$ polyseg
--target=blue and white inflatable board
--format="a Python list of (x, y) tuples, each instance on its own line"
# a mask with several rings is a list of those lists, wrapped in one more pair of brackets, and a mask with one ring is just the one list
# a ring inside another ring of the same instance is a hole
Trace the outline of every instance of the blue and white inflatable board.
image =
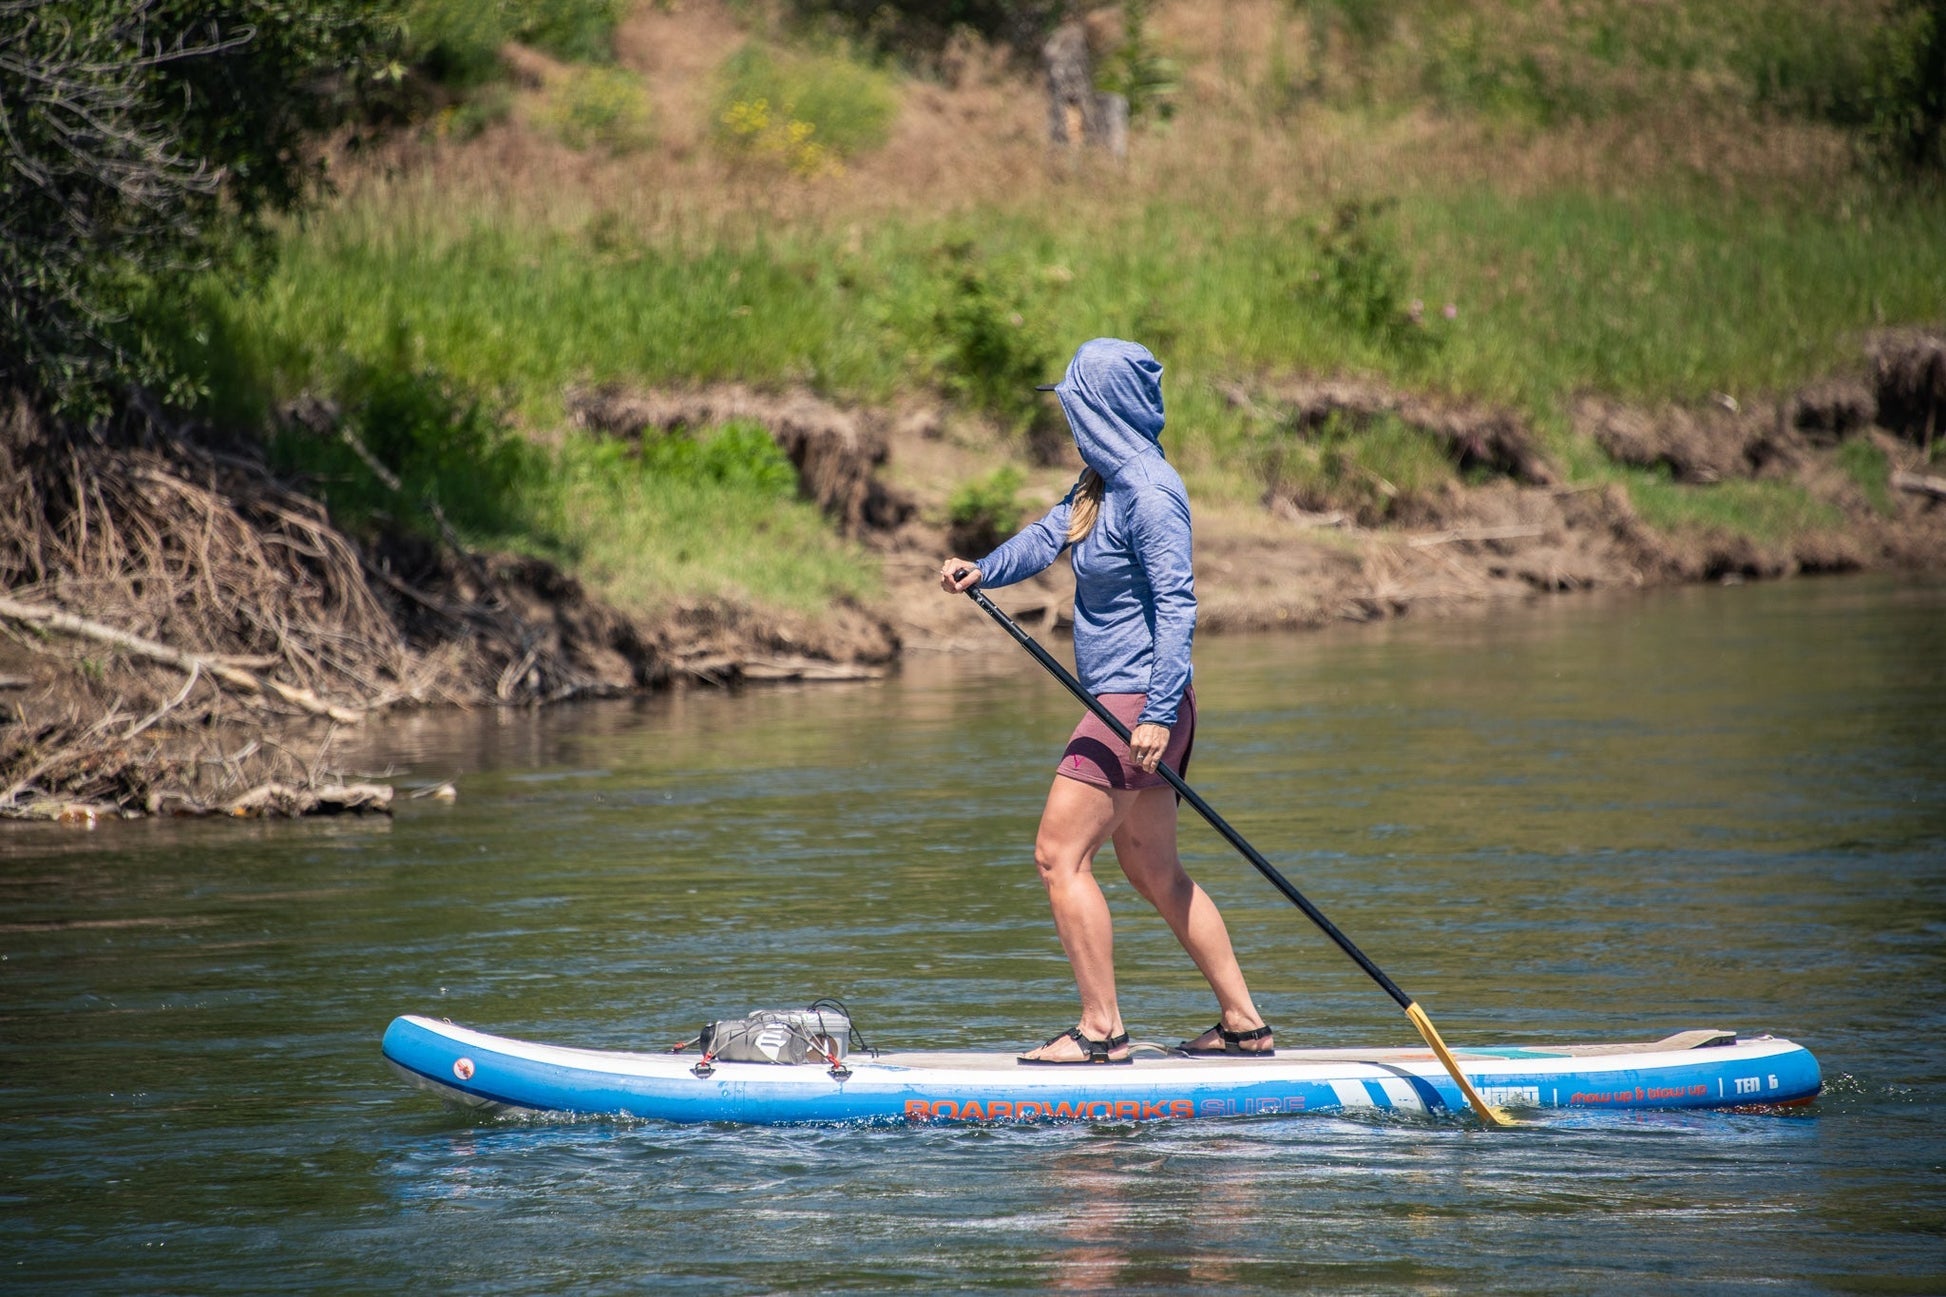
[[(499, 1037), (417, 1015), (394, 1019), (383, 1039), (384, 1056), (406, 1080), (457, 1104), (485, 1110), (612, 1114), (673, 1121), (754, 1123), (1127, 1121), (1363, 1110), (1418, 1113), (1467, 1108), (1456, 1086), (1427, 1048), (1279, 1049), (1274, 1059), (1142, 1057), (1128, 1066), (1025, 1067), (1008, 1054), (917, 1052), (851, 1056), (843, 1078), (822, 1066), (716, 1062), (707, 1077), (694, 1074), (695, 1054), (615, 1052), (553, 1046)], [(1787, 1106), (1808, 1103), (1822, 1087), (1819, 1065), (1808, 1050), (1787, 1040), (1691, 1030), (1652, 1043), (1455, 1050), (1463, 1072), (1489, 1102), (1514, 1108), (1618, 1110)]]

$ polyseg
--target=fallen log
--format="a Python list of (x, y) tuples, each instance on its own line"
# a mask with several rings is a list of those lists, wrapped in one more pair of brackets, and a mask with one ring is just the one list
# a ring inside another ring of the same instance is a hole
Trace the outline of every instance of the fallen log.
[(257, 676), (217, 657), (186, 652), (58, 609), (0, 597), (0, 617), (35, 625), (109, 644), (129, 654), (169, 665), (193, 674), (206, 674), (247, 692), (271, 694), (308, 712), (344, 723), (357, 723), (363, 719), (363, 712), (323, 701), (310, 690)]
[(1898, 489), (1939, 499), (1946, 499), (1946, 477), (1919, 474), (1905, 471), (1895, 471), (1891, 477), (1891, 485)]
[(391, 814), (392, 788), (386, 785), (368, 784), (336, 785), (304, 789), (278, 783), (269, 783), (250, 790), (221, 809), (222, 813), (235, 817), (259, 818), (333, 814)]

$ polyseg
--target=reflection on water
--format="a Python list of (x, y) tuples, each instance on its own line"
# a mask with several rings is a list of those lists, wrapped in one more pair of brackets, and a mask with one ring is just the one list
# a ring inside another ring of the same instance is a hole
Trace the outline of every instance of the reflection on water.
[[(459, 804), (407, 801), (395, 822), (25, 828), (0, 839), (0, 1027), (8, 1134), (0, 1150), (0, 1262), (22, 1291), (695, 1290), (1351, 1288), (1362, 1291), (1817, 1288), (1946, 1290), (1939, 987), (1946, 970), (1946, 676), (1937, 669), (1946, 593), (1939, 585), (1830, 581), (1545, 604), (1520, 617), (1210, 641), (1199, 650), (1198, 787), (1461, 1041), (1527, 1043), (1716, 1026), (1793, 1035), (1818, 1050), (1832, 1087), (1812, 1116), (1565, 1113), (1513, 1134), (1383, 1118), (914, 1130), (684, 1128), (613, 1120), (473, 1122), (403, 1088), (378, 1063), (377, 1035), (402, 1010), (576, 1044), (661, 1048), (718, 1014), (838, 994), (881, 1045), (1014, 1048), (1071, 1021), (1072, 989), (1026, 850), (1072, 704), (1018, 652), (920, 660), (885, 684), (682, 695), (542, 713), (432, 713), (390, 721), (355, 759), (410, 784), (457, 780)], [(1206, 830), (1185, 827), (1185, 860), (1221, 903), (1260, 1001), (1290, 1045), (1410, 1040), (1393, 1006)], [(1208, 992), (1160, 923), (1119, 883), (1111, 886), (1125, 1007), (1138, 1036), (1175, 1040), (1209, 1022)]]

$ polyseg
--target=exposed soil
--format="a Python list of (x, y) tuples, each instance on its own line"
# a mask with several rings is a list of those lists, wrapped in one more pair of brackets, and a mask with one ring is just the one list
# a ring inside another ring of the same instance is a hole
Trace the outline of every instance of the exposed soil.
[[(1702, 525), (1667, 531), (1645, 524), (1620, 483), (1565, 485), (1532, 430), (1513, 412), (1430, 398), (1358, 379), (1226, 387), (1224, 396), (1298, 438), (1313, 434), (1332, 416), (1358, 423), (1388, 414), (1431, 438), (1465, 476), (1408, 503), (1384, 527), (1359, 526), (1354, 508), (1305, 508), (1283, 491), (1271, 460), (1262, 507), (1197, 505), (1199, 626), (1206, 631), (1289, 627), (1446, 612), (1567, 591), (1869, 569), (1946, 567), (1946, 506), (1939, 480), (1900, 471), (1924, 462), (1926, 429), (1946, 426), (1946, 344), (1936, 335), (1908, 332), (1872, 339), (1860, 372), (1826, 379), (1784, 398), (1733, 409), (1721, 402), (1647, 410), (1591, 399), (1576, 406), (1576, 427), (1621, 463), (1666, 469), (1676, 480), (1700, 484), (1736, 479), (1790, 482), (1829, 508), (1837, 523), (1764, 540)], [(985, 471), (997, 449), (940, 435), (931, 437), (894, 441), (886, 471), (919, 502), (918, 520), (885, 539), (893, 609), (911, 651), (958, 648), (983, 630), (937, 593), (934, 576), (946, 539), (936, 520), (950, 485)], [(1071, 584), (1059, 570), (1008, 591), (1007, 603), (1030, 625), (1059, 626), (1070, 620)], [(1876, 501), (1838, 462), (1842, 446), (1861, 439), (1877, 448), (1893, 471)], [(1051, 501), (1067, 486), (1068, 474), (1036, 476), (1022, 496)]]
[[(745, 419), (767, 427), (798, 470), (803, 494), (883, 559), (887, 595), (873, 607), (842, 603), (813, 618), (717, 604), (686, 604), (648, 625), (592, 597), (570, 576), (541, 559), (468, 551), (442, 523), (441, 540), (394, 532), (359, 538), (340, 532), (317, 503), (274, 477), (245, 448), (209, 446), (208, 431), (141, 419), (112, 436), (53, 436), (16, 405), (0, 421), (0, 690), (0, 814), (91, 821), (103, 815), (151, 813), (261, 815), (389, 810), (391, 793), (333, 765), (332, 746), (341, 729), (398, 706), (520, 705), (692, 683), (860, 678), (881, 673), (903, 653), (991, 647), (991, 630), (936, 588), (937, 565), (948, 552), (945, 499), (1009, 453), (991, 428), (926, 407), (889, 411), (840, 406), (810, 394), (726, 386), (672, 391), (589, 390), (569, 394), (583, 427), (632, 440)], [(1700, 485), (1740, 479), (1791, 482), (1837, 521), (1764, 540), (1701, 526), (1671, 531), (1646, 525), (1619, 483), (1566, 485), (1531, 430), (1512, 414), (1344, 380), (1233, 388), (1226, 394), (1293, 438), (1312, 435), (1328, 421), (1394, 417), (1432, 439), (1462, 472), (1381, 527), (1361, 527), (1347, 510), (1299, 507), (1270, 470), (1261, 501), (1198, 504), (1197, 557), (1201, 628), (1212, 633), (1443, 613), (1573, 590), (1874, 568), (1946, 566), (1946, 483), (1917, 469), (1946, 416), (1946, 342), (1905, 331), (1874, 339), (1861, 368), (1775, 400), (1641, 410), (1591, 398), (1576, 405), (1576, 426), (1615, 459)], [(1046, 633), (1071, 623), (1071, 584), (1059, 568), (1008, 590), (1005, 605), (1026, 626)], [(1870, 444), (1893, 471), (1884, 491), (1868, 490), (1841, 462), (1848, 444)], [(1073, 465), (1030, 470), (1023, 519), (1072, 482)]]

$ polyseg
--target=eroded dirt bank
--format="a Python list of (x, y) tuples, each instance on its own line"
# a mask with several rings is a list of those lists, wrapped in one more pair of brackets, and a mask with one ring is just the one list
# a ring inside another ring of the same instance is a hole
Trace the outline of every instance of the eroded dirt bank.
[[(388, 811), (392, 790), (332, 760), (338, 737), (395, 707), (521, 705), (660, 687), (876, 675), (903, 654), (988, 646), (991, 633), (933, 585), (937, 561), (952, 549), (946, 503), (955, 486), (992, 470), (1007, 454), (990, 428), (926, 406), (889, 411), (840, 407), (809, 394), (720, 388), (570, 393), (573, 417), (589, 431), (637, 442), (744, 419), (767, 427), (799, 473), (802, 493), (883, 560), (885, 596), (805, 618), (713, 602), (679, 606), (650, 621), (608, 606), (555, 566), (536, 558), (470, 551), (439, 518), (438, 539), (387, 530), (360, 542), (340, 531), (316, 502), (270, 474), (248, 449), (152, 420), (84, 437), (54, 436), (16, 405), (0, 421), (0, 703), (0, 814), (73, 819), (140, 813), (284, 814)], [(1514, 604), (1555, 592), (1810, 572), (1946, 566), (1946, 481), (1923, 469), (1946, 416), (1946, 340), (1905, 331), (1876, 338), (1859, 369), (1776, 399), (1644, 410), (1589, 398), (1574, 406), (1575, 429), (1612, 459), (1685, 483), (1779, 482), (1811, 502), (1815, 522), (1762, 536), (1698, 522), (1651, 526), (1618, 480), (1572, 481), (1517, 415), (1342, 379), (1225, 388), (1264, 432), (1259, 497), (1198, 506), (1198, 583), (1204, 631), (1308, 626)], [(1460, 473), (1435, 488), (1406, 492), (1381, 479), (1331, 484), (1295, 471), (1323, 435), (1386, 419), (1430, 440)], [(1069, 621), (1069, 584), (1059, 571), (1007, 591), (1006, 604), (1027, 626), (1048, 631)], [(1025, 518), (1066, 489), (1073, 465), (1035, 470), (1019, 495)]]

